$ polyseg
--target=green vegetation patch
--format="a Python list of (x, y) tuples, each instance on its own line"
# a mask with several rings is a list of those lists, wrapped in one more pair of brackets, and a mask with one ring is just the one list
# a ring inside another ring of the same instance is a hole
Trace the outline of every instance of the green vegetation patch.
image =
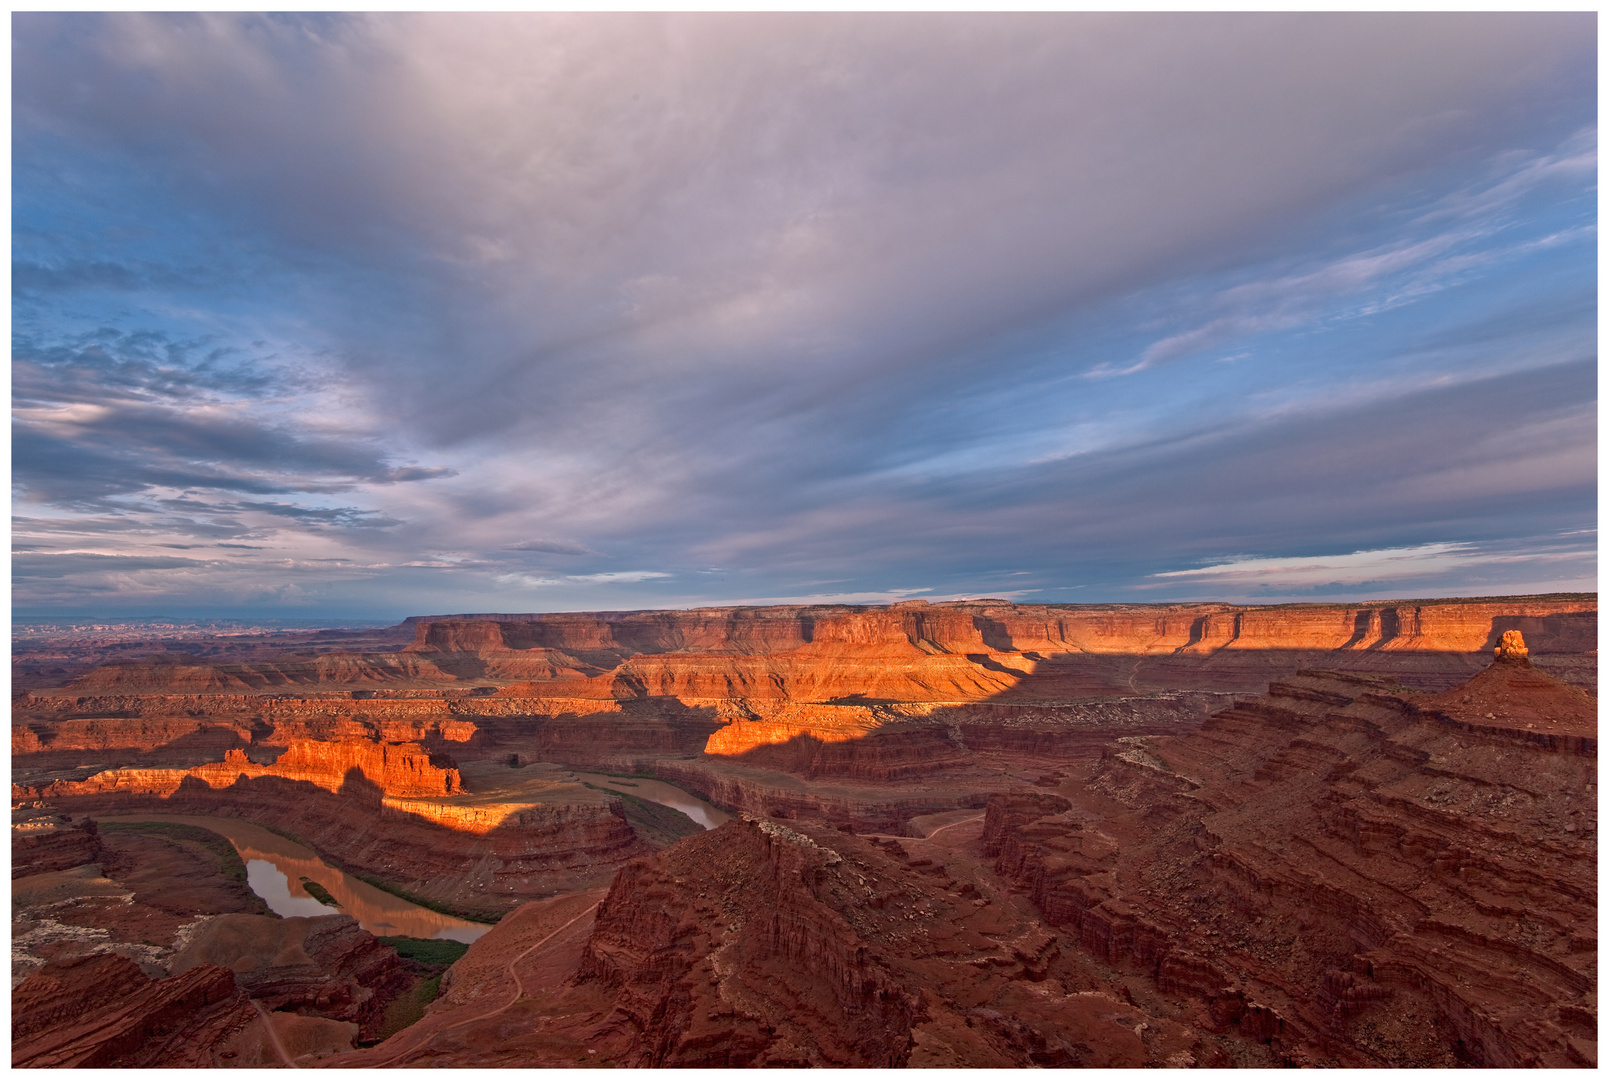
[(422, 1019), (428, 1005), (439, 996), (441, 980), (446, 970), (467, 952), (469, 944), (443, 939), (423, 939), (405, 936), (384, 936), (377, 940), (393, 948), (418, 977), (410, 990), (394, 999), (386, 1006), (381, 1027), (375, 1042), (382, 1041)]
[(311, 896), (326, 906), (341, 907), (339, 903), (327, 889), (319, 883), (303, 876), (300, 881), (305, 891)]
[[(418, 980), (409, 991), (396, 997), (386, 1006), (381, 1027), (374, 1042), (381, 1042), (415, 1023), (424, 1016), (426, 1008), (439, 995), (441, 974)], [(382, 938), (383, 941), (415, 939), (394, 939)]]
[(377, 939), (395, 950), (400, 956), (426, 965), (444, 967), (449, 966), (464, 955), (470, 946), (466, 943), (444, 939), (425, 939), (403, 936), (387, 937)]

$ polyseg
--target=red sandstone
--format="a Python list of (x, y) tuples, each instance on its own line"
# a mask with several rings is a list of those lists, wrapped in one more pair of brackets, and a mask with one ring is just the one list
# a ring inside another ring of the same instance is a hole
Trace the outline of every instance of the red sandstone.
[[(224, 664), (177, 656), (100, 666), (63, 688), (36, 687), (13, 705), (14, 797), (78, 813), (141, 810), (247, 817), (295, 834), (330, 858), (440, 900), (508, 915), (447, 980), (454, 990), (417, 1027), (352, 1063), (709, 1065), (1578, 1064), (1595, 1060), (1595, 600), (1520, 598), (1385, 605), (1042, 607), (993, 603), (409, 619), (410, 642), (373, 637), (366, 652), (296, 654), (259, 643)], [(617, 795), (584, 787), (561, 766), (653, 775), (753, 820), (689, 838), (652, 857)], [(31, 871), (95, 854), (93, 839), (43, 834), (18, 847)], [(564, 904), (611, 880), (609, 898), (583, 918)], [(573, 919), (555, 940), (528, 936), (552, 911)], [(483, 994), (510, 993), (497, 1015), (468, 1007)], [(517, 1015), (527, 1035), (495, 1037)], [(532, 947), (525, 969), (500, 957)]]

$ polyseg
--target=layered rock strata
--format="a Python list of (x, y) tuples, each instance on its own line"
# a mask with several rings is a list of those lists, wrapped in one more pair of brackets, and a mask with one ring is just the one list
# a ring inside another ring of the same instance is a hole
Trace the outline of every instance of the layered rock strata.
[(228, 969), (202, 965), (177, 978), (151, 980), (126, 958), (104, 954), (61, 963), (31, 976), (13, 992), (13, 1068), (190, 1068), (219, 1066), (230, 1042), (261, 1019)]
[[(1053, 674), (1065, 681), (1075, 674), (1054, 658), (1115, 656), (1197, 658), (1244, 653), (1339, 653), (1391, 669), (1390, 654), (1471, 654), (1490, 649), (1505, 630), (1522, 630), (1545, 653), (1580, 653), (1595, 649), (1595, 597), (1422, 602), (1366, 606), (1302, 605), (1251, 608), (1215, 604), (1065, 607), (981, 601), (929, 605), (913, 602), (885, 609), (822, 606), (573, 615), (441, 617), (409, 620), (416, 637), (399, 652), (318, 654), (239, 664), (213, 664), (192, 653), (166, 653), (104, 665), (67, 684), (70, 694), (263, 692), (283, 688), (422, 686), (489, 681), (576, 698), (627, 699), (662, 696), (824, 702), (847, 696), (899, 701), (969, 701), (998, 696)], [(1087, 678), (1072, 680), (1086, 691), (1102, 684)]]
[(17, 878), (63, 870), (97, 861), (104, 853), (98, 834), (85, 827), (71, 827), (61, 819), (42, 815), (37, 819), (15, 823), (11, 831), (11, 878)]
[[(1047, 920), (1102, 960), (1147, 974), (1161, 990), (1205, 1000), (1211, 1023), (1346, 1065), (1476, 1064), (1489, 1067), (1589, 1065), (1596, 1061), (1596, 766), (1593, 699), (1527, 668), (1501, 663), (1444, 700), (1413, 698), (1383, 680), (1311, 671), (1273, 686), (1267, 696), (1217, 714), (1195, 734), (1120, 741), (1089, 783), (1037, 796), (1001, 796), (990, 802), (985, 847), (1002, 875), (1026, 888)], [(1484, 726), (1460, 720), (1443, 707), (1541, 693), (1545, 704), (1528, 716), (1487, 709)]]
[(736, 820), (624, 867), (596, 910), (528, 905), (470, 948), (440, 1005), (416, 1028), (370, 1050), (330, 1060), (332, 1065), (464, 1066), (502, 1064), (696, 1067), (1097, 1066), (1268, 1064), (1267, 1054), (1230, 1036), (1200, 1035), (1179, 1020), (1149, 1011), (1038, 927), (1030, 908), (995, 890), (977, 861), (955, 849), (930, 843), (919, 856), (892, 842), (813, 826)]
[(15, 796), (61, 799), (125, 792), (168, 798), (189, 781), (214, 789), (228, 788), (242, 782), (268, 777), (307, 784), (335, 793), (352, 786), (368, 786), (396, 798), (447, 797), (461, 792), (461, 779), (457, 769), (445, 759), (438, 759), (418, 744), (381, 744), (364, 741), (320, 742), (297, 740), (271, 764), (259, 766), (238, 749), (227, 750), (223, 761), (184, 769), (113, 769), (80, 781), (61, 781), (37, 789), (13, 792)]
[(399, 994), (411, 989), (414, 979), (394, 950), (360, 928), (355, 919), (347, 915), (283, 918), (246, 914), (219, 915), (203, 923), (171, 962), (171, 973), (177, 977), (193, 969), (215, 966), (232, 970), (236, 985), (268, 1009), (300, 1012), (358, 1025), (358, 1040), (373, 1040), (383, 1023), (385, 1007)]
[(48, 801), (77, 813), (151, 812), (242, 817), (290, 833), (342, 865), (471, 913), (494, 917), (523, 900), (581, 886), (607, 875), (624, 860), (649, 849), (633, 834), (618, 796), (585, 788), (571, 777), (540, 770), (513, 770), (504, 765), (478, 767), (478, 791), (465, 791), (459, 768), (432, 764), (428, 753), (418, 746), (300, 742), (270, 766), (256, 766), (236, 750), (222, 763), (183, 770), (111, 770), (83, 780), (14, 785), (13, 798)]

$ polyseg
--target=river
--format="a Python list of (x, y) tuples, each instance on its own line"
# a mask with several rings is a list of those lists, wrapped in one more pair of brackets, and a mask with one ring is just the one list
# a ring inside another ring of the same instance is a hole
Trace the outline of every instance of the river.
[(630, 794), (642, 799), (668, 806), (685, 814), (706, 830), (716, 828), (732, 819), (730, 815), (670, 784), (657, 780), (634, 777), (621, 777), (577, 771), (576, 776), (585, 781), (624, 794)]
[[(195, 825), (222, 835), (231, 842), (246, 865), (249, 887), (281, 917), (314, 916), (342, 913), (353, 916), (364, 929), (377, 936), (399, 936), (472, 942), (491, 930), (491, 925), (471, 922), (420, 907), (348, 875), (322, 861), (312, 850), (251, 823), (233, 819), (196, 816), (148, 814), (103, 817), (104, 822), (160, 821)], [(303, 877), (323, 886), (340, 906), (328, 907), (305, 891)]]
[[(348, 875), (322, 861), (311, 849), (261, 827), (241, 820), (200, 816), (148, 814), (110, 816), (100, 819), (107, 822), (161, 821), (196, 825), (222, 835), (232, 843), (245, 863), (249, 887), (281, 917), (318, 916), (339, 912), (355, 917), (363, 928), (378, 936), (401, 936), (473, 942), (491, 929), (489, 925), (471, 922), (420, 907)], [(672, 785), (656, 780), (577, 772), (578, 777), (593, 784), (677, 809), (706, 829), (717, 828), (732, 816)], [(311, 896), (303, 885), (304, 877), (324, 887), (340, 906), (332, 908)]]

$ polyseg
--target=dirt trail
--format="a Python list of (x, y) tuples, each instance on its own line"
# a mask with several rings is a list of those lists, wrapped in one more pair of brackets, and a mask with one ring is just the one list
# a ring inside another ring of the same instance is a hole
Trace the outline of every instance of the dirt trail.
[(940, 833), (957, 826), (982, 820), (986, 815), (982, 814), (978, 814), (940, 827), (927, 834), (923, 839), (930, 840)]
[(442, 1027), (421, 1031), (418, 1027), (398, 1034), (397, 1039), (405, 1039), (411, 1032), (414, 1036), (414, 1043), (379, 1061), (357, 1065), (364, 1068), (381, 1068), (391, 1066), (414, 1054), (425, 1050), (437, 1036), (498, 1015), (513, 1007), (524, 995), (526, 989), (516, 967), (529, 956), (550, 943), (571, 927), (592, 914), (601, 903), (600, 899), (506, 962), (505, 970), (514, 983), (514, 994), (502, 1005), (479, 1012)]
[(291, 1058), (282, 1044), (270, 1013), (258, 1000), (252, 1000), (252, 1004), (262, 1019), (267, 1037), (276, 1054), (284, 1065), (289, 1068), (301, 1068)]
[(944, 825), (921, 837), (914, 837), (901, 835), (870, 833), (855, 834), (865, 839), (889, 839), (902, 841), (919, 840), (931, 840), (940, 833), (964, 824), (968, 824), (983, 820), (985, 815), (982, 813)]

